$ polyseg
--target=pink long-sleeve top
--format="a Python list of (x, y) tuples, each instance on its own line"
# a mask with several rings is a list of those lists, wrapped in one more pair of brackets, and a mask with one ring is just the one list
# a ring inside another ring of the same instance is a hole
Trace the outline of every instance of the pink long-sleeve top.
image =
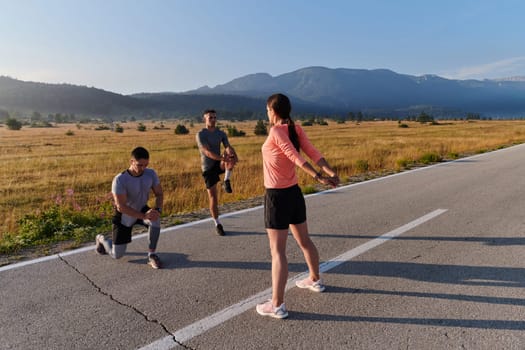
[[(302, 166), (306, 161), (304, 157), (295, 149), (289, 137), (288, 129), (288, 125), (285, 124), (281, 125), (275, 125), (271, 128), (268, 136), (262, 147), (264, 182), (265, 189), (278, 189), (287, 188), (297, 184), (298, 180), (296, 173), (295, 166)], [(297, 125), (295, 125), (301, 147), (299, 148), (316, 164), (323, 156), (312, 144), (301, 127)]]

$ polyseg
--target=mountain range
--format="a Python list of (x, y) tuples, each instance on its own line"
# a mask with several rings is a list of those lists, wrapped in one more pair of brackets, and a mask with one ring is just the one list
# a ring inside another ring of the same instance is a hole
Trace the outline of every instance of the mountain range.
[(423, 111), (437, 117), (460, 117), (472, 112), (485, 117), (525, 118), (525, 77), (515, 77), (492, 80), (459, 80), (447, 79), (434, 75), (415, 76), (397, 73), (386, 69), (371, 70), (339, 68), (308, 67), (273, 77), (266, 73), (250, 74), (214, 87), (205, 86), (195, 90), (177, 93), (147, 93), (123, 95), (91, 87), (62, 84), (52, 84), (22, 81), (0, 75), (0, 109), (11, 113), (26, 114), (36, 111), (43, 114), (54, 113), (70, 113), (80, 116), (110, 119), (134, 117), (139, 118), (167, 118), (197, 116), (206, 108), (215, 108), (224, 115), (239, 119), (252, 119), (265, 117), (265, 101), (268, 95), (279, 91), (291, 97), (294, 112), (301, 114), (319, 114), (344, 116), (351, 112), (361, 111), (366, 115), (401, 117)]

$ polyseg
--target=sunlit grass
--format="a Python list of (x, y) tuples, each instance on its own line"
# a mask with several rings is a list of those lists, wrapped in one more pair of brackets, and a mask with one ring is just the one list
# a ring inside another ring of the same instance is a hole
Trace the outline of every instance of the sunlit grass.
[[(76, 200), (82, 209), (95, 212), (101, 201), (110, 192), (112, 178), (128, 167), (130, 149), (140, 145), (150, 150), (150, 167), (158, 171), (165, 193), (164, 216), (208, 207), (208, 200), (201, 175), (199, 154), (195, 142), (195, 135), (204, 124), (185, 125), (191, 133), (184, 135), (175, 135), (174, 130), (179, 121), (163, 121), (165, 129), (154, 130), (155, 122), (142, 122), (147, 128), (147, 132), (138, 132), (136, 123), (120, 123), (125, 132), (118, 133), (107, 130), (95, 131), (95, 125), (82, 125), (78, 128), (69, 124), (51, 128), (24, 128), (17, 132), (0, 126), (0, 209), (3, 214), (0, 223), (0, 240), (5, 232), (16, 232), (19, 220), (25, 215), (52, 208), (57, 195), (63, 195), (69, 188), (74, 190)], [(442, 122), (438, 125), (404, 122), (409, 128), (400, 128), (396, 122), (331, 123), (327, 126), (316, 125), (304, 127), (309, 137), (338, 171), (343, 180), (364, 172), (398, 171), (425, 160), (431, 154), (443, 159), (453, 159), (466, 154), (473, 154), (523, 142), (525, 138), (525, 121), (510, 121)], [(229, 138), (236, 149), (240, 160), (232, 179), (234, 194), (221, 194), (220, 203), (238, 201), (264, 194), (260, 148), (266, 137), (254, 135), (255, 122), (227, 122), (246, 132), (246, 136)], [(315, 184), (310, 177), (300, 171), (300, 185), (307, 186)]]

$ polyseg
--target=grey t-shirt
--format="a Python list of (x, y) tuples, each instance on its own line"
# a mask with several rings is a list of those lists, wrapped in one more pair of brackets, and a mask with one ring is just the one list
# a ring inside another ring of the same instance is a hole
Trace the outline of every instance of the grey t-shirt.
[(141, 176), (132, 176), (127, 170), (115, 176), (112, 183), (112, 193), (117, 194), (127, 194), (127, 205), (138, 211), (139, 211), (147, 204), (152, 188), (160, 184), (160, 181), (156, 172), (152, 169), (146, 168)]
[[(196, 136), (196, 140), (200, 150), (202, 146), (205, 146), (212, 152), (219, 155), (221, 154), (220, 148), (222, 143), (225, 147), (229, 147), (229, 143), (228, 138), (225, 132), (216, 128), (212, 132), (205, 128), (198, 132)], [(206, 156), (200, 151), (201, 161), (201, 167), (203, 172), (210, 169), (217, 161)]]

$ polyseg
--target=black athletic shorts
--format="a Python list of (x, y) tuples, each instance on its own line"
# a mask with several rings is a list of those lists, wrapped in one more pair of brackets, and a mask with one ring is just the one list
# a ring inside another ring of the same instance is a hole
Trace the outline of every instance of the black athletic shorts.
[(298, 184), (291, 187), (283, 189), (266, 189), (264, 207), (265, 227), (273, 229), (287, 229), (290, 224), (300, 224), (306, 221), (306, 209), (304, 197)]
[(206, 187), (208, 190), (220, 181), (220, 179), (219, 175), (224, 173), (226, 171), (223, 169), (221, 169), (220, 165), (220, 161), (216, 161), (213, 167), (203, 172), (202, 175), (205, 181)]
[[(130, 227), (125, 226), (121, 222), (121, 218), (122, 214), (115, 210), (115, 213), (112, 219), (112, 236), (113, 244), (117, 245), (130, 243), (132, 240), (132, 229), (135, 224), (139, 224), (147, 227), (143, 220), (139, 219)], [(145, 213), (152, 208), (145, 206), (141, 210), (142, 213)]]

